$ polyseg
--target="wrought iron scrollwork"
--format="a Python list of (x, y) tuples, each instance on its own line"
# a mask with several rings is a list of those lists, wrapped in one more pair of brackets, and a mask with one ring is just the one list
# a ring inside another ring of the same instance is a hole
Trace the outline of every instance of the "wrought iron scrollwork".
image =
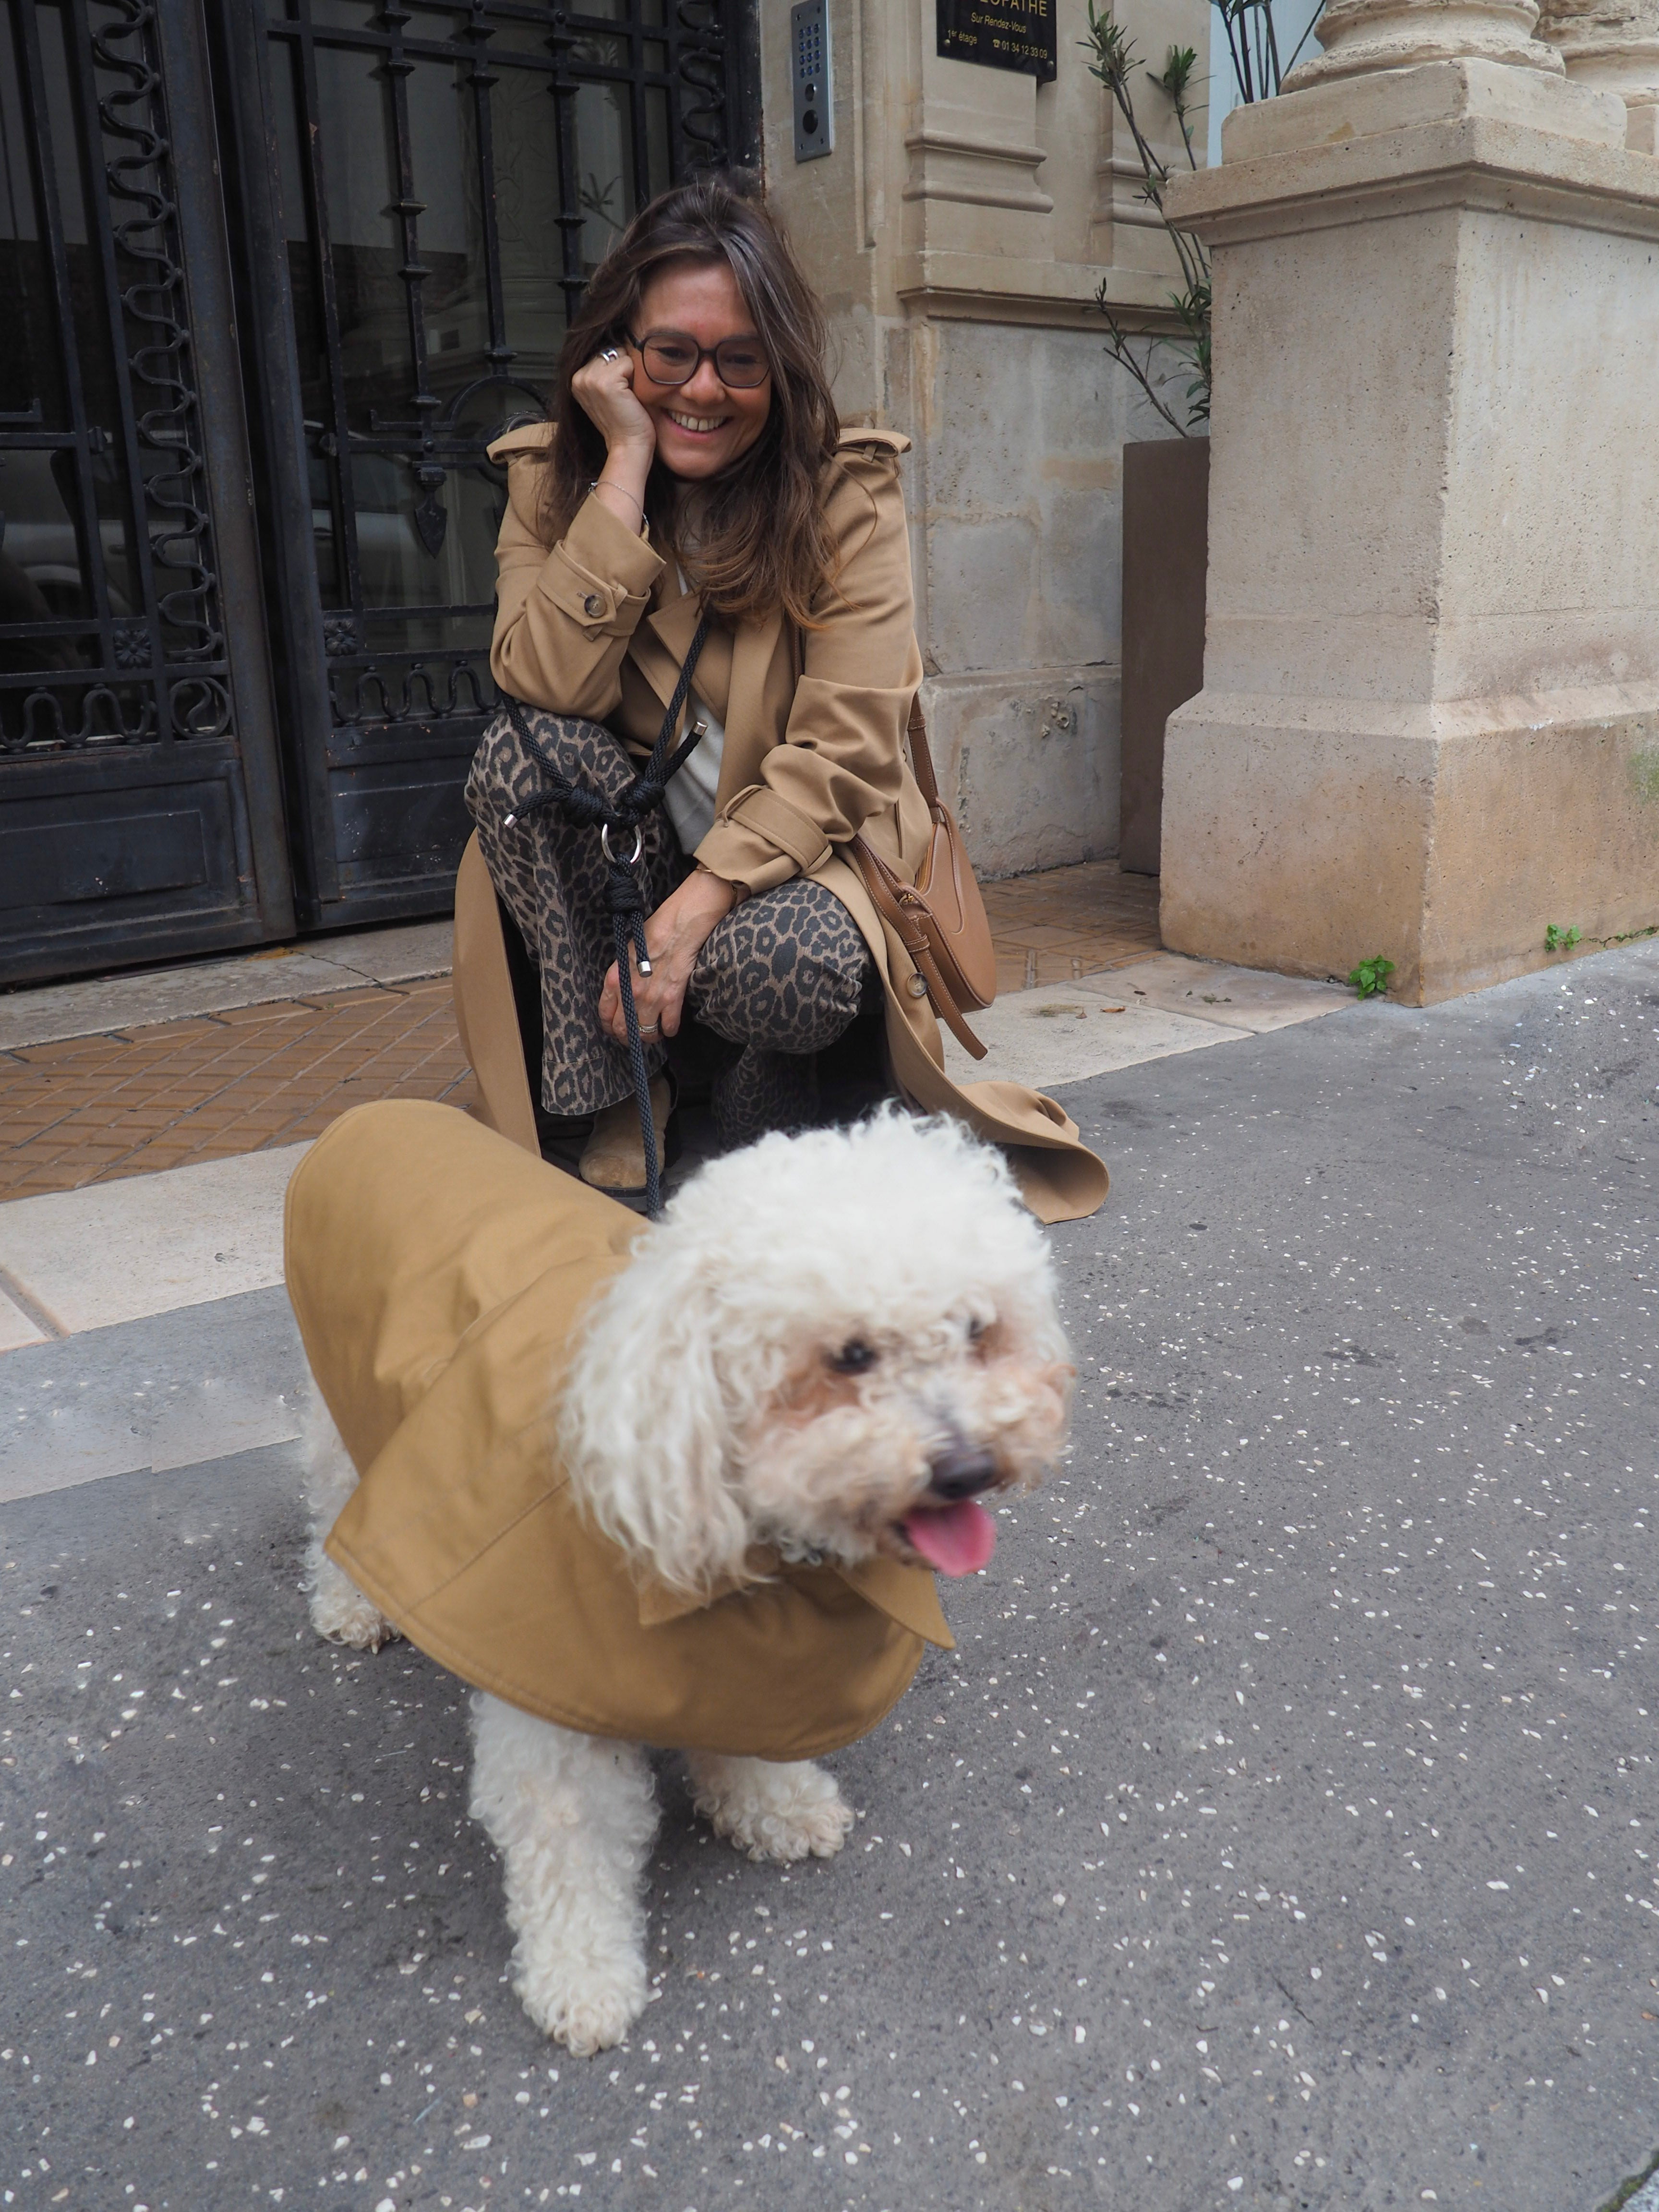
[[(54, 264), (59, 354), (67, 389), (83, 393), (92, 380), (115, 393), (115, 425), (80, 418), (65, 429), (46, 429), (40, 400), (7, 422), (12, 448), (40, 453), (73, 532), (74, 562), (52, 555), (36, 570), (61, 598), (33, 608), (34, 618), (6, 623), (13, 666), (35, 671), (31, 684), (0, 694), (0, 750), (18, 755), (223, 737), (232, 726), (226, 654), (155, 7), (149, 0), (105, 0), (95, 18), (84, 9), (64, 9), (69, 73), (61, 101), (31, 100), (28, 125), (42, 141), (40, 173), (73, 174), (82, 158), (77, 146), (50, 143), (78, 115), (94, 143), (87, 212), (94, 234), (80, 251), (102, 293), (116, 357), (94, 380), (76, 350), (84, 339), (70, 314), (70, 246), (54, 204), (46, 205), (41, 239)], [(33, 87), (44, 87), (46, 61), (28, 26), (22, 30)], [(76, 85), (90, 94), (87, 111), (74, 94)]]
[(452, 656), (426, 655), (411, 659), (398, 670), (376, 662), (357, 669), (343, 669), (331, 675), (330, 694), (336, 728), (355, 730), (398, 723), (442, 721), (463, 715), (483, 716), (495, 710), (495, 694), (484, 657), (459, 653)]
[(120, 19), (93, 34), (93, 50), (101, 68), (125, 81), (100, 99), (97, 112), (105, 139), (125, 145), (105, 166), (116, 252), (141, 272), (121, 293), (135, 401), (143, 403), (136, 422), (141, 447), (167, 464), (143, 470), (149, 541), (154, 567), (179, 580), (167, 589), (157, 574), (158, 612), (168, 632), (164, 657), (170, 662), (210, 660), (222, 655), (206, 481), (160, 75), (154, 50), (155, 9), (145, 0), (109, 0)]
[(726, 108), (725, 40), (717, 0), (678, 0), (677, 20), (681, 33), (678, 58), (678, 75), (688, 91), (681, 106), (681, 128), (693, 149), (692, 164), (698, 168), (722, 166), (729, 158), (729, 137)]

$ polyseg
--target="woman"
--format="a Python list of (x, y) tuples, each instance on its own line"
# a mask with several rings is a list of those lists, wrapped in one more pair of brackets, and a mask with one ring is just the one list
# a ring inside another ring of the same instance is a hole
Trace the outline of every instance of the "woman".
[[(659, 1129), (666, 1118), (668, 1045), (694, 1024), (714, 1041), (712, 1105), (722, 1143), (811, 1122), (822, 1110), (819, 1060), (867, 1009), (884, 1023), (887, 1060), (900, 1087), (922, 1104), (964, 1115), (991, 1138), (1050, 1152), (1073, 1200), (1043, 1212), (1092, 1212), (1106, 1179), (1057, 1107), (1005, 1085), (996, 1103), (958, 1092), (944, 1079), (937, 1029), (902, 945), (889, 937), (838, 848), (860, 833), (910, 880), (927, 848), (931, 818), (905, 761), (902, 736), (921, 675), (899, 459), (908, 441), (888, 431), (840, 431), (823, 367), (823, 317), (784, 238), (758, 198), (731, 181), (709, 179), (666, 192), (638, 216), (593, 277), (562, 350), (552, 423), (511, 432), (489, 449), (509, 470), (491, 670), (503, 690), (563, 721), (531, 716), (532, 733), (563, 774), (615, 795), (656, 738), (702, 616), (710, 618), (687, 711), (707, 732), (643, 835), (650, 973), (632, 977)], [(613, 1188), (640, 1188), (645, 1170), (597, 835), (531, 803), (546, 779), (504, 717), (481, 744), (467, 789), (488, 868), (540, 973), (544, 1115), (592, 1124), (580, 1159), (585, 1179)]]

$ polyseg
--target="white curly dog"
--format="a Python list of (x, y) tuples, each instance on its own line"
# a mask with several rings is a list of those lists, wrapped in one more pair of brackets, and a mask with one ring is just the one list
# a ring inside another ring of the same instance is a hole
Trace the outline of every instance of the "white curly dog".
[[(703, 1168), (589, 1310), (557, 1409), (558, 1448), (586, 1514), (641, 1571), (677, 1591), (703, 1590), (741, 1571), (752, 1547), (771, 1545), (786, 1559), (855, 1564), (876, 1553), (959, 1574), (984, 1565), (995, 1535), (979, 1497), (1036, 1484), (1062, 1446), (1073, 1376), (1044, 1241), (1000, 1158), (953, 1125), (887, 1112), (851, 1129), (772, 1137)], [(480, 1692), (474, 1697), (471, 1808), (501, 1854), (517, 1991), (536, 2025), (583, 2055), (618, 2042), (649, 1997), (642, 1878), (658, 1818), (644, 1750), (571, 1732)], [(838, 1852), (854, 1818), (831, 1776), (814, 1763), (688, 1753), (697, 1810), (751, 1857), (786, 1862)], [(311, 1618), (322, 1636), (372, 1650), (395, 1632), (320, 1547), (357, 1478), (325, 1411), (310, 1429)]]

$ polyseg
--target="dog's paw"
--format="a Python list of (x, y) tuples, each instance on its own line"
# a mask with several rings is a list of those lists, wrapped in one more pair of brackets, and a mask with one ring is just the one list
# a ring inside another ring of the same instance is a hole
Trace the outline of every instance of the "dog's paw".
[(568, 1961), (557, 1960), (520, 1963), (514, 1984), (528, 2016), (543, 2033), (566, 2046), (574, 2057), (589, 2057), (621, 2042), (650, 1995), (643, 1962), (635, 1956), (599, 1965), (588, 1960), (574, 1970)]
[(324, 1557), (313, 1565), (309, 1612), (313, 1626), (321, 1638), (371, 1653), (398, 1636), (398, 1632), (333, 1560)]
[(855, 1819), (831, 1775), (810, 1762), (776, 1764), (753, 1759), (705, 1759), (693, 1764), (696, 1806), (719, 1833), (757, 1862), (793, 1863), (809, 1856), (828, 1857), (840, 1852)]

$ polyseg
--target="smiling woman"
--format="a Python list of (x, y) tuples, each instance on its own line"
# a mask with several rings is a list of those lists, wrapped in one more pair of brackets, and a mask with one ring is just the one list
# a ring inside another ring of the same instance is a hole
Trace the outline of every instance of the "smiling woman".
[[(1006, 1085), (981, 1102), (951, 1085), (925, 988), (897, 933), (883, 923), (843, 852), (860, 836), (908, 886), (930, 850), (934, 824), (906, 757), (905, 734), (921, 677), (899, 460), (908, 441), (884, 429), (841, 430), (824, 368), (824, 316), (782, 233), (746, 179), (714, 177), (674, 189), (642, 210), (594, 275), (562, 353), (550, 422), (509, 433), (490, 449), (509, 469), (491, 669), (502, 690), (538, 712), (502, 715), (480, 744), (466, 792), (491, 881), (524, 945), (519, 1002), (539, 996), (540, 1032), (525, 1053), (542, 1149), (602, 1188), (638, 1189), (647, 1179), (599, 836), (548, 802), (556, 779), (616, 804), (670, 715), (675, 744), (701, 726), (699, 740), (637, 832), (645, 949), (631, 976), (660, 1147), (675, 1094), (705, 1086), (721, 1146), (852, 1115), (891, 1088), (965, 1119), (994, 1141), (1033, 1148), (1049, 1169), (1036, 1203), (1049, 1218), (1094, 1210), (1107, 1179), (1060, 1109)], [(488, 1053), (473, 1054), (489, 1111)]]

